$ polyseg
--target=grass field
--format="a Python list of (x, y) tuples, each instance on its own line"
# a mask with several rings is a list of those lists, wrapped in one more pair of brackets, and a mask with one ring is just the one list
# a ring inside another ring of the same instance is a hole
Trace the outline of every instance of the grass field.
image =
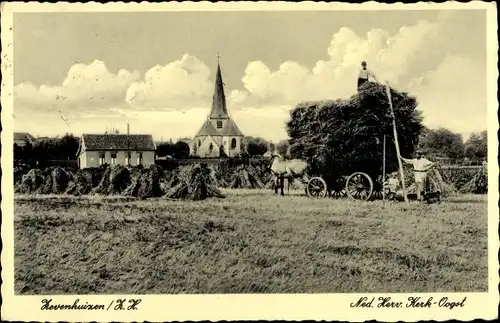
[(375, 292), (458, 292), (487, 290), (487, 196), (465, 195), (447, 199), (440, 204), (412, 204), (407, 207), (404, 203), (360, 202), (330, 199), (312, 200), (302, 196), (275, 196), (270, 190), (225, 190), (226, 199), (195, 202), (159, 199), (142, 201), (121, 198), (45, 196), (15, 196), (15, 293), (27, 294), (162, 293), (278, 293)]

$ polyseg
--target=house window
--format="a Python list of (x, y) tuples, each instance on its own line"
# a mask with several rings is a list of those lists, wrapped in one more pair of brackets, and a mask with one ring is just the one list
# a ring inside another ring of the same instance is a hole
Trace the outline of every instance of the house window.
[(220, 129), (222, 128), (222, 122), (223, 121), (219, 120), (217, 122), (217, 128)]
[(198, 143), (198, 147), (202, 146), (201, 145), (201, 140), (199, 140)]
[(138, 153), (137, 158), (137, 163), (138, 165), (142, 165), (142, 160), (143, 158), (142, 153)]
[(129, 152), (127, 153), (126, 154), (126, 165), (130, 165), (131, 161), (131, 153)]
[(115, 165), (116, 163), (117, 154), (115, 153), (111, 153), (111, 165)]
[(210, 143), (209, 148), (209, 152), (212, 153), (213, 149), (214, 148), (212, 143)]
[(99, 164), (102, 165), (105, 163), (105, 154), (106, 153), (102, 152), (100, 153), (99, 154)]
[(234, 138), (232, 138), (231, 143), (231, 149), (235, 149), (237, 144), (236, 139)]

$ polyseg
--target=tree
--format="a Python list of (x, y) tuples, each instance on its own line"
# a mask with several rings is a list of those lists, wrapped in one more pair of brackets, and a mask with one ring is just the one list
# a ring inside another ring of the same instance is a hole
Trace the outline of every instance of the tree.
[(266, 152), (268, 151), (270, 143), (264, 139), (260, 138), (252, 137), (246, 137), (245, 140), (245, 149), (249, 155), (253, 156), (262, 155)]
[(288, 154), (288, 150), (290, 146), (289, 142), (290, 141), (286, 139), (279, 141), (276, 145), (276, 150), (280, 155), (285, 156)]
[[(290, 138), (290, 144), (301, 149), (294, 149), (297, 157), (307, 160), (310, 173), (325, 176), (330, 175), (332, 179), (341, 175), (349, 175), (358, 171), (365, 172), (373, 177), (382, 174), (382, 155), (383, 135), (387, 138), (386, 152), (386, 169), (388, 173), (398, 169), (398, 163), (394, 144), (392, 120), (385, 86), (370, 82), (348, 100), (330, 100), (299, 103), (295, 109), (290, 112), (291, 119), (287, 124), (287, 131)], [(412, 155), (423, 127), (421, 115), (417, 109), (417, 100), (407, 93), (391, 89), (391, 96), (397, 125), (400, 150), (403, 157)]]
[(190, 148), (188, 144), (186, 142), (182, 141), (178, 141), (174, 144), (173, 149), (174, 147), (173, 156), (173, 157), (179, 159), (188, 158), (190, 154)]
[(55, 158), (53, 159), (75, 160), (78, 152), (79, 146), (79, 138), (67, 133), (62, 138), (55, 142), (55, 147), (56, 151), (53, 154)]
[(446, 157), (452, 159), (458, 159), (464, 157), (464, 145), (463, 140), (461, 135), (453, 132), (447, 129), (441, 128), (436, 130), (429, 129), (425, 129), (421, 137), (420, 141), (420, 145), (423, 150), (428, 154), (435, 156), (439, 156)]
[(480, 133), (472, 133), (468, 140), (466, 141), (465, 146), (465, 156), (472, 159), (481, 159), (487, 157), (487, 131), (483, 131)]
[(156, 154), (159, 157), (173, 156), (175, 149), (174, 144), (171, 142), (164, 142), (157, 145)]

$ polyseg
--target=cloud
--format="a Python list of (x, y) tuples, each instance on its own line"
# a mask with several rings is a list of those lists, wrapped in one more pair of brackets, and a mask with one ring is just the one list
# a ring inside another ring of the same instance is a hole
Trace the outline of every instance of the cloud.
[[(293, 61), (286, 61), (273, 71), (261, 61), (249, 62), (242, 79), (244, 88), (232, 91), (228, 98), (232, 106), (262, 108), (275, 105), (294, 107), (299, 101), (347, 98), (356, 92), (356, 82), (361, 60), (367, 61), (370, 69), (374, 71), (379, 81), (387, 80), (395, 87), (416, 95), (425, 116), (424, 123), (432, 127), (446, 127), (458, 132), (477, 131), (486, 128), (486, 75), (484, 57), (476, 55), (464, 56), (457, 54), (467, 52), (456, 32), (456, 25), (462, 25), (467, 17), (462, 12), (441, 14), (436, 22), (420, 21), (412, 26), (404, 26), (392, 36), (382, 29), (373, 29), (361, 36), (345, 26), (333, 35), (330, 45), (327, 49), (328, 59), (318, 61), (313, 68), (309, 69)], [(463, 34), (468, 32), (462, 26), (460, 30)], [(477, 47), (481, 48), (481, 43), (476, 41)]]
[(487, 122), (486, 73), (485, 66), (467, 57), (455, 56), (449, 56), (434, 70), (410, 83), (410, 92), (418, 97), (419, 107), (423, 112), (426, 123), (431, 128), (445, 127), (451, 130), (464, 133), (481, 131), (486, 129)]
[(15, 86), (14, 91), (14, 100), (16, 109), (15, 114), (26, 113), (38, 113), (42, 114), (59, 111), (66, 113), (76, 114), (97, 113), (110, 107), (124, 104), (123, 99), (127, 90), (132, 83), (139, 78), (138, 72), (130, 72), (126, 70), (120, 70), (115, 74), (109, 71), (104, 62), (96, 60), (90, 64), (75, 64), (69, 70), (66, 77), (60, 85), (54, 86), (42, 85), (38, 87), (30, 83), (22, 83)]
[(291, 61), (284, 62), (276, 71), (272, 71), (262, 62), (252, 62), (248, 64), (243, 77), (244, 90), (238, 90), (229, 98), (239, 97), (234, 103), (242, 104), (246, 101), (253, 105), (260, 101), (266, 103), (271, 101), (289, 104), (295, 104), (299, 101), (333, 98), (347, 98), (356, 92), (357, 74), (362, 60), (369, 62), (369, 68), (373, 70), (380, 81), (389, 80), (396, 84), (409, 75), (414, 76), (415, 72), (419, 73), (420, 66), (436, 55), (435, 45), (438, 40), (433, 36), (438, 30), (440, 25), (422, 21), (415, 25), (402, 27), (396, 35), (390, 36), (386, 31), (379, 29), (372, 29), (362, 37), (358, 35), (348, 28), (344, 27), (334, 34), (327, 50), (329, 59), (325, 61), (318, 61), (311, 70)]
[(208, 101), (212, 94), (213, 88), (213, 82), (210, 78), (211, 75), (210, 70), (204, 63), (194, 56), (186, 54), (180, 59), (163, 66), (158, 65), (148, 70), (145, 74), (144, 80), (138, 82), (134, 82), (128, 89), (126, 93), (126, 100), (132, 107), (142, 109), (154, 109), (158, 110), (191, 108), (197, 106), (202, 106)]
[[(286, 137), (285, 123), (289, 116), (289, 110), (301, 101), (346, 98), (355, 93), (360, 61), (365, 60), (380, 81), (388, 80), (395, 87), (416, 96), (425, 117), (424, 123), (432, 127), (446, 127), (458, 132), (478, 131), (486, 127), (486, 68), (482, 52), (484, 37), (474, 26), (467, 26), (468, 13), (464, 12), (441, 14), (436, 22), (422, 21), (402, 28), (393, 35), (382, 29), (373, 29), (361, 36), (345, 26), (334, 33), (326, 51), (327, 59), (317, 61), (311, 68), (286, 59), (274, 71), (262, 61), (249, 62), (241, 78), (243, 87), (230, 92), (227, 97), (229, 111), (243, 132), (248, 135), (262, 136), (274, 140)], [(208, 113), (214, 84), (214, 75), (203, 61), (186, 53), (180, 59), (167, 64), (154, 66), (141, 77), (139, 73), (121, 70), (115, 74), (109, 71), (103, 62), (95, 61), (88, 65), (78, 64), (72, 66), (62, 84), (55, 86), (43, 85), (39, 87), (29, 83), (21, 83), (15, 87), (15, 114), (27, 116), (53, 114), (52, 121), (58, 120), (64, 126), (57, 111), (86, 117), (80, 126), (76, 118), (71, 119), (77, 132), (89, 128), (90, 123), (103, 129), (111, 123), (131, 122), (136, 129), (159, 136), (192, 136)], [(53, 124), (45, 117), (44, 126), (30, 121), (24, 123), (37, 128)]]

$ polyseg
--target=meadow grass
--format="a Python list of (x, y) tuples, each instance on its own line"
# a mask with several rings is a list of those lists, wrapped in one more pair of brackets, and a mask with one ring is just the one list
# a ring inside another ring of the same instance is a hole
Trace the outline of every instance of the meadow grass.
[(330, 199), (314, 200), (301, 196), (302, 192), (290, 192), (290, 196), (276, 196), (269, 190), (223, 190), (228, 198), (199, 201), (182, 201), (162, 199), (138, 200), (117, 197), (15, 196), (15, 289), (17, 294), (111, 294), (230, 293), (315, 293), (372, 292), (458, 292), (487, 291), (487, 196), (463, 195), (447, 199), (438, 204), (364, 202)]

